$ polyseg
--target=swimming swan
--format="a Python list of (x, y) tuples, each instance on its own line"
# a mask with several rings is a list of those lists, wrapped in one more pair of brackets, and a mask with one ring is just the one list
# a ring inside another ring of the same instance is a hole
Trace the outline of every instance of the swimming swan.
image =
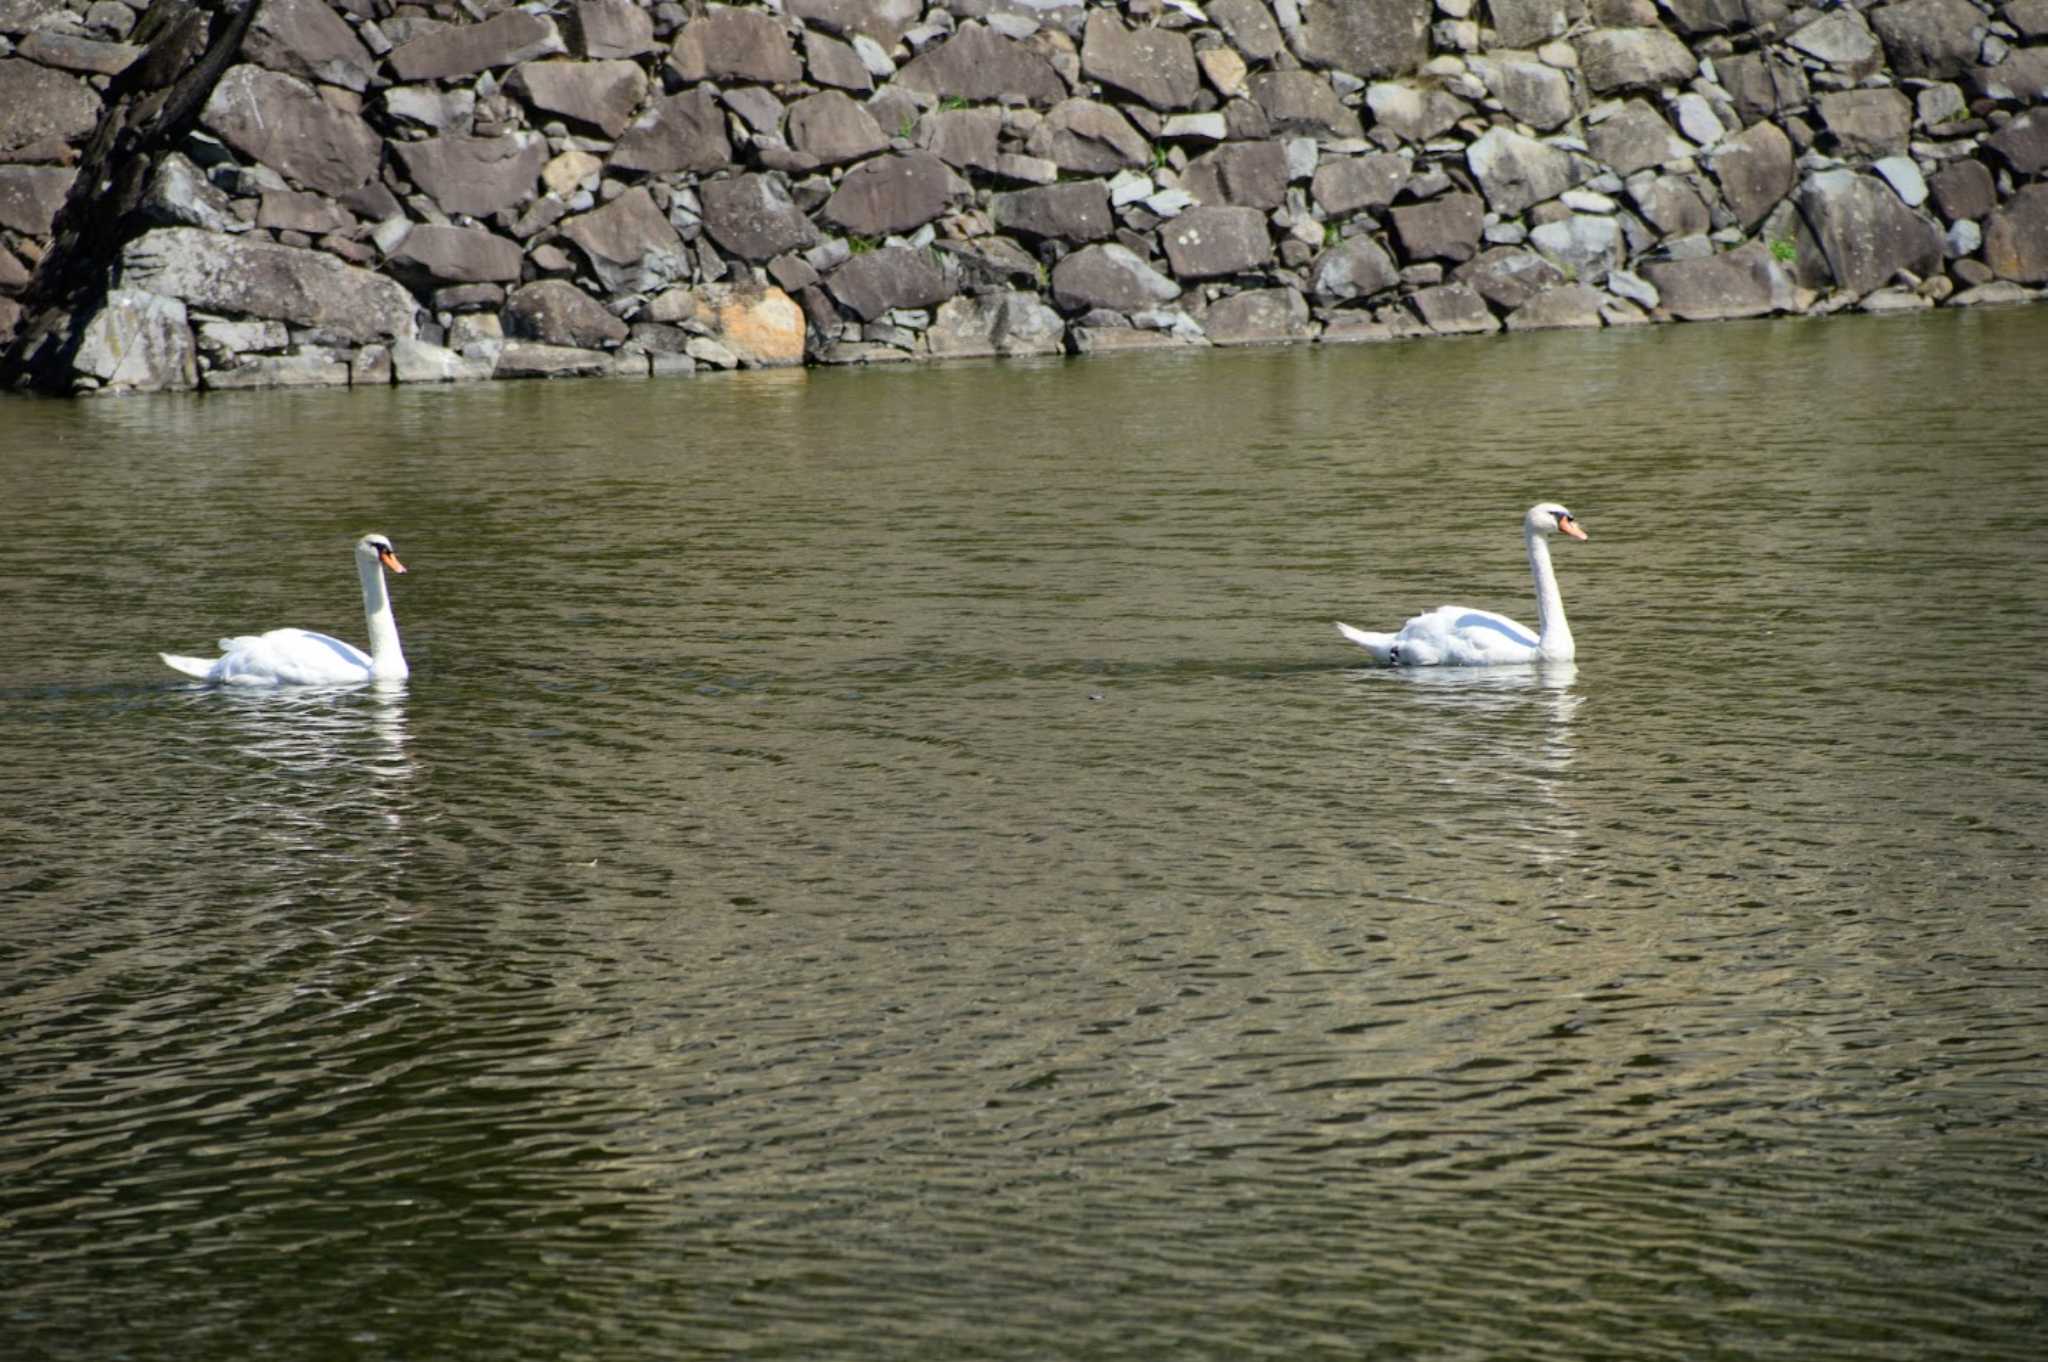
[(1397, 633), (1366, 632), (1339, 622), (1336, 627), (1344, 637), (1364, 648), (1381, 664), (1403, 666), (1435, 665), (1478, 666), (1571, 661), (1576, 651), (1551, 563), (1548, 541), (1555, 532), (1583, 542), (1588, 537), (1567, 508), (1550, 502), (1533, 506), (1524, 517), (1523, 532), (1536, 590), (1539, 627), (1535, 633), (1501, 614), (1459, 606), (1444, 606), (1408, 620)]
[(170, 667), (214, 685), (342, 685), (403, 680), (409, 675), (384, 578), (384, 569), (405, 573), (388, 537), (373, 533), (360, 538), (354, 548), (370, 643), (369, 653), (328, 635), (295, 628), (274, 629), (263, 634), (224, 638), (217, 643), (224, 655), (210, 659), (162, 653), (161, 657)]

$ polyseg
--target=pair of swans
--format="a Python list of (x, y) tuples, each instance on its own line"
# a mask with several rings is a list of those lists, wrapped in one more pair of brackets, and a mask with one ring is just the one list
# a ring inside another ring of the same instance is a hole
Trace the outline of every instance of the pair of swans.
[[(1401, 666), (1445, 665), (1478, 666), (1570, 661), (1576, 652), (1549, 554), (1548, 541), (1555, 533), (1583, 541), (1588, 537), (1563, 505), (1543, 503), (1530, 509), (1523, 521), (1523, 533), (1535, 582), (1539, 624), (1535, 632), (1498, 613), (1449, 605), (1410, 619), (1398, 632), (1376, 634), (1338, 622), (1337, 629), (1381, 664)], [(159, 654), (170, 667), (214, 685), (338, 685), (402, 681), (409, 675), (383, 574), (406, 572), (387, 537), (372, 533), (358, 540), (354, 550), (371, 646), (368, 653), (330, 635), (292, 628), (219, 640), (222, 656), (211, 658)]]

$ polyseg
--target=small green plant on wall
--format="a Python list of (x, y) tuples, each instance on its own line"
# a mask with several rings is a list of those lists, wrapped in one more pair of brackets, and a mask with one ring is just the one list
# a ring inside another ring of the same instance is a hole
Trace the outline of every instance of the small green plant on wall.
[(1795, 241), (1789, 237), (1779, 237), (1768, 243), (1771, 256), (1777, 261), (1784, 264), (1792, 264), (1798, 255)]

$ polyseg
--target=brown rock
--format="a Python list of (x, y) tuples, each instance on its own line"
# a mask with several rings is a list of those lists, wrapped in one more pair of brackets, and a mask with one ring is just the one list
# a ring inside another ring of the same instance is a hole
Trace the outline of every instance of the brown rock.
[(1452, 283), (1422, 288), (1415, 293), (1411, 302), (1417, 314), (1432, 331), (1440, 335), (1485, 334), (1500, 331), (1501, 325), (1478, 294), (1464, 284)]
[(1985, 226), (1982, 254), (1986, 263), (2002, 278), (2025, 284), (2048, 284), (2048, 183), (2035, 183), (2018, 189), (2003, 207), (1991, 214)]
[(994, 194), (990, 203), (994, 224), (1001, 230), (1028, 238), (1081, 242), (1111, 238), (1115, 229), (1106, 184), (1098, 179), (1060, 183)]
[(1081, 59), (1083, 76), (1128, 94), (1162, 111), (1188, 108), (1200, 90), (1200, 76), (1189, 37), (1177, 31), (1158, 27), (1129, 30), (1109, 10), (1090, 9), (1082, 41)]
[(1226, 296), (1210, 306), (1202, 324), (1209, 343), (1219, 346), (1241, 346), (1294, 343), (1310, 337), (1310, 312), (1301, 294), (1289, 286), (1246, 290)]
[(750, 174), (703, 182), (699, 187), (706, 229), (721, 247), (744, 260), (760, 262), (816, 243), (818, 233), (813, 225), (792, 200), (783, 180), (777, 175)]
[(802, 79), (803, 71), (787, 32), (772, 15), (764, 11), (733, 8), (714, 8), (688, 22), (675, 40), (669, 59), (670, 70), (683, 82), (738, 80), (769, 84), (790, 83)]
[(7, 112), (0, 120), (0, 160), (15, 160), (23, 150), (43, 144), (76, 143), (87, 137), (96, 126), (102, 104), (97, 96), (83, 81), (25, 60), (0, 58), (0, 108)]
[(1833, 170), (1810, 176), (1794, 193), (1801, 219), (1798, 263), (1802, 281), (1818, 287), (1830, 282), (1861, 297), (1892, 282), (1901, 269), (1923, 278), (1940, 271), (1944, 250), (1943, 234), (1931, 220), (1905, 205), (1887, 183), (1873, 176), (1848, 170)]
[(1583, 34), (1576, 41), (1582, 73), (1590, 89), (1603, 94), (1624, 89), (1655, 88), (1686, 83), (1697, 73), (1697, 61), (1685, 44), (1673, 35), (1658, 28), (1606, 28)]
[(1303, 64), (1313, 67), (1332, 67), (1366, 79), (1414, 70), (1429, 58), (1428, 26), (1433, 15), (1432, 0), (1378, 0), (1374, 3), (1347, 4), (1323, 3), (1301, 5), (1302, 27), (1293, 45)]
[(1598, 290), (1584, 284), (1563, 284), (1540, 293), (1509, 314), (1505, 329), (1512, 331), (1551, 329), (1597, 329), (1603, 325), (1602, 310), (1604, 295)]
[(1018, 291), (953, 297), (940, 304), (926, 338), (930, 353), (935, 358), (1006, 357), (1065, 353), (1065, 326), (1062, 317), (1032, 292)]
[(787, 9), (791, 16), (813, 27), (846, 37), (861, 33), (873, 39), (885, 49), (893, 47), (920, 18), (923, 11), (921, 0), (788, 0)]
[(32, 32), (17, 45), (16, 53), (21, 57), (46, 67), (92, 75), (114, 76), (119, 74), (140, 57), (145, 49), (132, 44), (98, 41), (48, 29), (39, 29)]
[(1458, 263), (1475, 256), (1484, 223), (1485, 202), (1476, 194), (1454, 193), (1420, 203), (1396, 207), (1390, 212), (1394, 231), (1404, 256), (1411, 261), (1440, 259)]
[(1905, 0), (1868, 11), (1865, 17), (1882, 42), (1896, 76), (1943, 78), (1961, 75), (1977, 61), (1980, 45), (1979, 33), (1985, 24), (1985, 14), (1968, 0)]
[(1084, 99), (1069, 99), (1053, 107), (1027, 141), (1028, 154), (1053, 161), (1064, 172), (1089, 175), (1105, 175), (1151, 163), (1151, 145), (1114, 106)]
[(814, 159), (822, 167), (862, 159), (886, 148), (889, 139), (866, 109), (840, 90), (827, 90), (800, 100), (788, 108), (787, 121), (790, 146)]
[(874, 236), (911, 231), (946, 211), (958, 182), (941, 159), (927, 152), (915, 151), (873, 158), (849, 171), (820, 211), (822, 217), (842, 231), (855, 235)]
[(607, 290), (618, 292), (642, 292), (671, 277), (685, 250), (679, 236), (654, 202), (645, 186), (636, 186), (595, 211), (566, 219), (561, 226), (562, 234), (579, 247)]
[(952, 295), (953, 289), (945, 272), (925, 251), (891, 247), (855, 254), (825, 277), (823, 286), (834, 300), (864, 321), (873, 322), (894, 308), (921, 308), (936, 305)]
[(732, 162), (732, 148), (727, 135), (725, 117), (714, 91), (706, 85), (658, 100), (620, 136), (610, 159), (615, 167), (658, 175), (678, 172), (705, 173), (724, 168)]
[(648, 10), (628, 0), (578, 0), (569, 22), (570, 40), (577, 54), (588, 59), (631, 59), (657, 49), (652, 18)]
[(1327, 218), (1339, 218), (1363, 209), (1376, 210), (1389, 206), (1412, 174), (1412, 163), (1405, 157), (1382, 153), (1349, 158), (1325, 160), (1317, 169), (1311, 181), (1311, 193), (1318, 207)]
[(1315, 72), (1304, 70), (1260, 71), (1249, 79), (1252, 98), (1265, 115), (1272, 133), (1290, 132), (1323, 138), (1354, 139), (1363, 136), (1363, 127), (1356, 112), (1343, 104), (1328, 81)]
[(1264, 269), (1272, 261), (1273, 247), (1264, 212), (1257, 209), (1240, 207), (1200, 207), (1187, 211), (1158, 229), (1174, 277), (1185, 280), (1227, 276)]
[(1002, 111), (993, 107), (935, 111), (918, 119), (915, 130), (916, 143), (957, 169), (997, 170), (1001, 163), (999, 141), (1003, 123)]
[(0, 165), (0, 227), (35, 237), (50, 236), (54, 219), (77, 174), (76, 169), (38, 166)]
[(1691, 153), (1689, 145), (1674, 132), (1661, 114), (1641, 99), (1631, 99), (1616, 114), (1586, 129), (1588, 146), (1596, 160), (1624, 177)]
[(1765, 120), (1720, 143), (1711, 157), (1711, 169), (1719, 184), (1724, 201), (1746, 231), (1753, 230), (1792, 189), (1796, 180), (1795, 153), (1789, 138), (1775, 124)]
[(1996, 188), (1990, 172), (1982, 162), (1972, 159), (1961, 159), (1950, 162), (1928, 179), (1933, 199), (1943, 218), (1948, 221), (1970, 220), (1981, 221), (1997, 204)]
[(906, 89), (974, 103), (993, 102), (1048, 107), (1067, 97), (1068, 89), (1048, 61), (1029, 47), (994, 33), (978, 22), (962, 23), (953, 37), (929, 49), (902, 67), (892, 82)]
[(515, 209), (535, 196), (537, 179), (546, 158), (546, 142), (538, 133), (526, 131), (488, 138), (451, 135), (414, 142), (394, 142), (391, 147), (410, 179), (445, 212), (482, 218), (503, 210)]
[(552, 21), (515, 9), (501, 11), (479, 24), (455, 25), (433, 30), (396, 47), (386, 58), (394, 72), (404, 81), (437, 80), (467, 76), (543, 57), (563, 54), (567, 49)]
[(1201, 204), (1275, 209), (1285, 203), (1290, 177), (1285, 147), (1277, 141), (1227, 143), (1191, 161), (1183, 177), (1183, 188)]
[(502, 315), (506, 336), (549, 344), (593, 349), (616, 347), (629, 336), (629, 326), (569, 281), (555, 279), (526, 284), (511, 292)]
[(502, 282), (519, 279), (521, 252), (517, 244), (484, 229), (424, 223), (415, 224), (386, 261), (389, 272), (417, 288), (452, 283)]
[(655, 321), (680, 323), (690, 332), (711, 337), (728, 349), (744, 368), (781, 367), (802, 364), (807, 327), (803, 309), (780, 287), (715, 283), (667, 291), (655, 299), (649, 313)]
[(1505, 312), (1512, 312), (1540, 294), (1567, 282), (1563, 272), (1539, 254), (1524, 248), (1504, 245), (1490, 248), (1454, 270), (1454, 281), (1467, 285), (1494, 307)]
[(1642, 264), (1639, 272), (1659, 291), (1659, 312), (1690, 321), (1755, 317), (1792, 309), (1794, 298), (1793, 284), (1762, 242), (1751, 241), (1729, 252), (1711, 256)]
[(1810, 88), (1803, 68), (1779, 52), (1756, 51), (1715, 59), (1715, 70), (1745, 125), (1795, 112), (1806, 107), (1810, 101)]
[(340, 197), (366, 184), (378, 172), (383, 141), (359, 116), (334, 107), (303, 80), (246, 64), (231, 68), (218, 82), (202, 113), (202, 122), (237, 151), (305, 187)]
[(362, 93), (376, 76), (376, 62), (354, 32), (325, 0), (265, 0), (254, 19), (243, 44), (242, 55), (251, 63), (305, 79)]
[(1268, 62), (1286, 49), (1285, 40), (1268, 6), (1261, 0), (1211, 0), (1206, 9), (1211, 20), (1217, 24), (1238, 52), (1251, 61)]
[(2048, 169), (2048, 111), (2037, 107), (2013, 118), (2003, 127), (1986, 139), (1985, 145), (2014, 172), (2021, 175), (2037, 175)]
[(1856, 158), (1873, 158), (1906, 151), (1914, 117), (1913, 105), (1906, 96), (1893, 88), (1844, 90), (1823, 94), (1818, 101), (1819, 113), (1841, 156)]
[(600, 129), (607, 137), (616, 138), (628, 127), (647, 92), (648, 78), (635, 62), (624, 60), (577, 61), (562, 59), (522, 63), (508, 76), (506, 88), (535, 108)]
[(806, 63), (812, 81), (817, 84), (865, 94), (873, 88), (873, 77), (849, 43), (816, 31), (807, 29), (804, 34), (804, 48)]

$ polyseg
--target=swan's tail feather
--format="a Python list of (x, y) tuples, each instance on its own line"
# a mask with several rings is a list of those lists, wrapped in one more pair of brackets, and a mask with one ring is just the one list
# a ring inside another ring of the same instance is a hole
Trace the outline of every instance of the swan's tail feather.
[(160, 653), (162, 660), (173, 669), (203, 680), (210, 679), (215, 665), (218, 660)]
[(1338, 621), (1336, 628), (1348, 640), (1369, 652), (1378, 663), (1385, 664), (1390, 662), (1395, 635), (1391, 633), (1363, 631)]

